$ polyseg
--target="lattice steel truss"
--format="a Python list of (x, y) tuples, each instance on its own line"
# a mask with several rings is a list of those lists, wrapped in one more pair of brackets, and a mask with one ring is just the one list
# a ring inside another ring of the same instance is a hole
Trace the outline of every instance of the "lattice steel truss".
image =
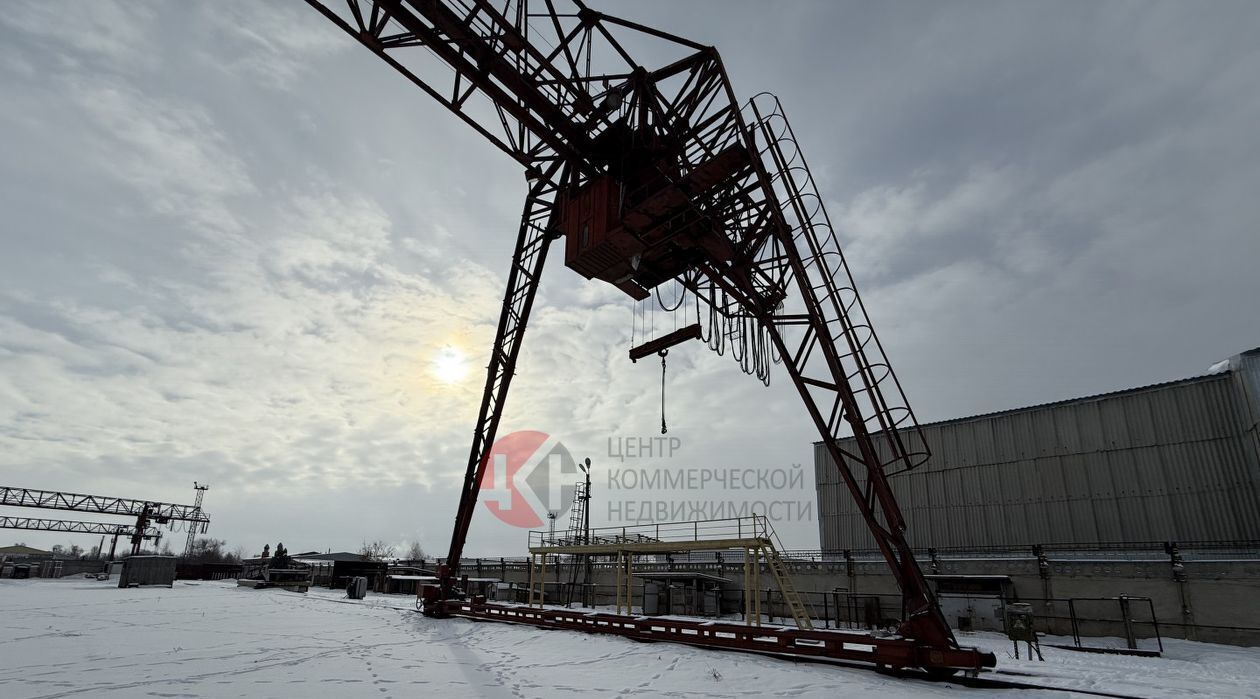
[[(13, 487), (0, 486), (0, 506), (87, 512), (111, 515), (131, 516), (136, 518), (135, 526), (129, 527), (133, 555), (139, 553), (144, 539), (151, 538), (147, 533), (151, 523), (168, 524), (175, 522), (186, 522), (191, 531), (199, 527), (204, 532), (210, 521), (209, 516), (200, 509), (200, 497), (197, 505), (193, 506), (162, 502)], [(118, 532), (107, 532), (117, 537)]]
[[(136, 534), (133, 526), (124, 524), (82, 521), (41, 519), (5, 516), (0, 518), (0, 529), (12, 529), (74, 533), (95, 534), (130, 537)], [(157, 538), (161, 536), (160, 530), (150, 527), (143, 532), (142, 537), (146, 539)]]

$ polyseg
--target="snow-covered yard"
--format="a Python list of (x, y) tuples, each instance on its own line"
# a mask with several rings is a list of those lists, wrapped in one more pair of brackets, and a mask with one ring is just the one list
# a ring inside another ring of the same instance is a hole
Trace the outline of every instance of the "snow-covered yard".
[[(977, 689), (883, 676), (869, 670), (804, 663), (667, 644), (645, 644), (614, 637), (463, 620), (431, 620), (414, 613), (411, 598), (382, 595), (352, 602), (339, 592), (313, 589), (309, 594), (239, 588), (232, 582), (177, 583), (174, 588), (117, 589), (114, 582), (62, 579), (0, 582), (0, 698), (15, 699), (38, 697), (407, 697), (436, 695), (453, 697), (786, 696), (958, 696), (962, 692), (985, 696), (1031, 696), (1018, 690)], [(1045, 648), (1046, 663), (1011, 660), (1009, 643), (997, 635), (976, 634), (964, 642), (993, 649), (1004, 672), (1033, 673), (1056, 686), (1142, 697), (1260, 696), (1260, 650), (1170, 640), (1163, 658), (1097, 655)], [(1067, 692), (1039, 692), (1032, 696), (1068, 696)]]

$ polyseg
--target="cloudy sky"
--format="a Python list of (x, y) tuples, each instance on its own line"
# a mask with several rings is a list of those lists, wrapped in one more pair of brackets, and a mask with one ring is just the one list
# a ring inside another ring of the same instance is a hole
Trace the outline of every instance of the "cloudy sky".
[[(210, 483), (211, 534), (251, 553), (279, 539), (292, 550), (353, 548), (372, 538), (444, 552), (525, 185), (517, 166), (301, 2), (6, 2), (0, 31), (0, 484), (186, 502), (194, 480)], [(741, 98), (769, 89), (781, 97), (803, 144), (882, 339), (922, 422), (985, 412), (1193, 375), (1230, 354), (1260, 345), (1260, 196), (1260, 7), (1252, 2), (792, 2), (657, 2), (595, 6), (718, 47)], [(810, 501), (812, 428), (784, 375), (765, 387), (697, 345), (672, 352), (668, 414), (681, 448), (669, 458), (610, 458), (608, 439), (650, 437), (659, 431), (659, 366), (626, 361), (632, 311), (620, 293), (572, 274), (553, 258), (501, 431), (544, 430), (596, 463), (595, 524), (611, 521), (609, 503), (660, 496), (607, 488), (609, 469), (806, 468), (804, 487), (774, 497)], [(525, 536), (479, 510), (468, 552), (519, 556)], [(790, 547), (817, 546), (814, 522), (779, 524)], [(8, 531), (6, 538), (44, 546), (71, 540), (66, 536)], [(750, 493), (711, 491), (666, 497), (748, 500)]]

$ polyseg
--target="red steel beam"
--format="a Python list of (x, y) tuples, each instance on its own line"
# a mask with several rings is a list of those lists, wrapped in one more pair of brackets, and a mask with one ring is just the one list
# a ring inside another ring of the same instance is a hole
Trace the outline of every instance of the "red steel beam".
[(869, 635), (836, 630), (803, 630), (780, 627), (755, 627), (733, 623), (685, 620), (489, 603), (476, 598), (471, 601), (449, 600), (443, 603), (446, 614), (468, 618), (615, 635), (642, 641), (658, 641), (782, 656), (792, 656), (867, 663), (880, 667), (894, 669), (919, 668), (934, 674), (946, 674), (957, 671), (973, 674), (996, 665), (995, 655), (972, 648), (944, 648), (901, 638), (877, 638)]

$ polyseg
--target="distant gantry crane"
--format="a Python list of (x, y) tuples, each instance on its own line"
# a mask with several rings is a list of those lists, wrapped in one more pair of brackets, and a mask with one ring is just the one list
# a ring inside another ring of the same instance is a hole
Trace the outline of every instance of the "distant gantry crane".
[[(133, 525), (109, 523), (26, 518), (5, 516), (0, 518), (0, 529), (8, 529), (93, 534), (113, 537), (109, 558), (113, 559), (115, 547), (118, 537), (133, 538), (137, 535)], [(156, 542), (160, 541), (162, 535), (160, 530), (151, 526), (139, 535), (143, 539), (151, 539)]]
[[(59, 510), (135, 517), (135, 524), (131, 526), (106, 523), (61, 521), (0, 517), (0, 528), (6, 528), (5, 522), (22, 524), (11, 528), (35, 530), (96, 533), (114, 536), (114, 542), (120, 536), (130, 537), (132, 555), (139, 554), (144, 539), (160, 538), (160, 533), (150, 525), (168, 525), (174, 522), (186, 522), (191, 535), (198, 530), (205, 532), (210, 520), (201, 508), (201, 497), (205, 487), (194, 484), (197, 491), (197, 504), (193, 506), (170, 503), (14, 487), (0, 486), (0, 506)], [(112, 545), (110, 557), (115, 553)]]
[[(958, 645), (912, 552), (903, 517), (889, 486), (888, 475), (923, 464), (929, 456), (912, 411), (872, 328), (796, 137), (777, 98), (765, 93), (740, 104), (716, 48), (563, 0), (307, 0), (308, 4), (523, 167), (528, 188), (446, 562), (439, 570), (439, 584), (425, 591), (424, 612), (431, 616), (466, 615), (630, 635), (637, 622), (625, 616), (599, 622), (537, 613), (526, 619), (513, 609), (465, 598), (457, 583), (461, 556), (550, 245), (563, 237), (565, 265), (585, 277), (608, 283), (632, 298), (640, 314), (655, 305), (683, 320), (669, 333), (646, 332), (629, 357), (663, 356), (672, 346), (694, 338), (733, 358), (744, 371), (768, 383), (772, 365), (782, 364), (856, 502), (903, 596), (903, 619), (897, 639), (789, 629), (773, 651), (855, 658), (843, 645), (874, 649), (863, 657), (880, 666), (922, 668), (939, 673), (992, 667), (994, 655)], [(679, 639), (698, 645), (732, 646), (704, 632)], [(853, 436), (857, 449), (841, 448), (840, 439)], [(771, 426), (749, 425), (749, 433)]]

